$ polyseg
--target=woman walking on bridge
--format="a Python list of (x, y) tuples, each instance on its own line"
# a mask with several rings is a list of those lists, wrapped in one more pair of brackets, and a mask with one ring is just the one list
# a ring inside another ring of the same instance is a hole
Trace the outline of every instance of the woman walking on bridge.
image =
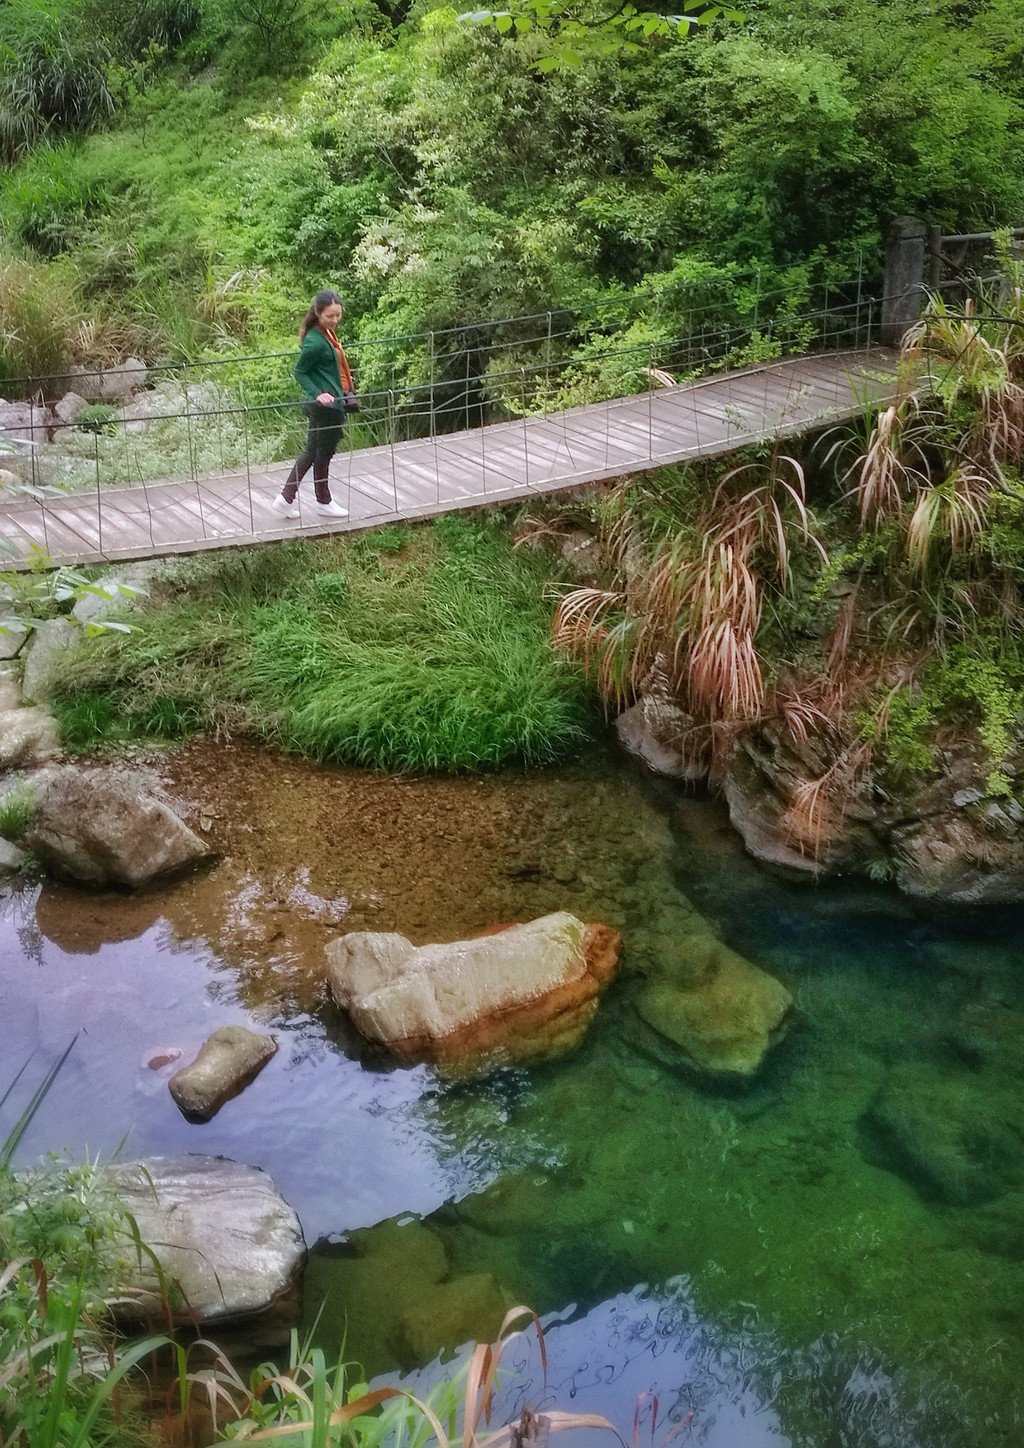
[(300, 326), (300, 352), (293, 372), (306, 397), (301, 407), (309, 423), (305, 448), (289, 472), (281, 493), (273, 499), (272, 507), (286, 518), (300, 517), (297, 495), (299, 483), (312, 466), (315, 497), (315, 511), (322, 516), (345, 518), (349, 511), (332, 499), (328, 477), (330, 461), (338, 447), (347, 411), (354, 410), (355, 398), (351, 373), (345, 355), (334, 330), (344, 314), (342, 300), (336, 291), (325, 289), (317, 293)]

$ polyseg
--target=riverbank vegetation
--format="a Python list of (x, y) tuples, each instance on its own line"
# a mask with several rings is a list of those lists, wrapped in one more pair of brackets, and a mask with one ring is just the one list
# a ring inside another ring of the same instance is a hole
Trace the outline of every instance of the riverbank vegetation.
[(211, 555), (177, 565), (170, 581), (133, 620), (132, 633), (89, 640), (64, 670), (54, 708), (67, 746), (83, 750), (132, 738), (181, 738), (198, 731), (246, 732), (319, 760), (342, 761), (394, 771), (481, 769), (512, 763), (541, 764), (566, 755), (592, 737), (599, 713), (579, 667), (549, 647), (550, 606), (543, 592), (552, 569), (547, 559), (530, 550), (514, 550), (499, 517), (441, 518), (429, 526), (385, 529), (354, 540), (328, 539)]
[(787, 830), (813, 854), (842, 828), (846, 808), (871, 765), (893, 791), (938, 771), (940, 750), (964, 746), (977, 757), (982, 793), (996, 799), (1014, 793), (1018, 721), (1024, 712), (1024, 664), (1019, 641), (1024, 612), (1019, 580), (1024, 553), (1024, 266), (1005, 236), (999, 247), (1003, 280), (997, 292), (981, 287), (956, 306), (937, 300), (904, 344), (897, 395), (862, 427), (805, 440), (797, 457), (775, 448), (731, 460), (625, 480), (606, 502), (601, 545), (616, 568), (608, 586), (572, 589), (558, 605), (554, 638), (581, 659), (607, 701), (618, 710), (650, 694), (680, 710), (676, 745), (691, 774), (723, 778), (741, 736), (768, 728), (798, 756), (805, 776), (792, 788)]

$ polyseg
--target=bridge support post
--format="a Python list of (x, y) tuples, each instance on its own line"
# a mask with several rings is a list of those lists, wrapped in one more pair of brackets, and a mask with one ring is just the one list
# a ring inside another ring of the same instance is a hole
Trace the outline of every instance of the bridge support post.
[(907, 330), (919, 320), (923, 304), (927, 246), (929, 229), (925, 221), (919, 217), (903, 216), (893, 222), (886, 244), (880, 339), (885, 346), (899, 347)]

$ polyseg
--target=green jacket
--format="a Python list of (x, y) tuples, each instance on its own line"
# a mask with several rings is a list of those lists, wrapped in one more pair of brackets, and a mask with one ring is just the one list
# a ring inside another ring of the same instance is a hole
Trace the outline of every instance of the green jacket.
[(311, 326), (303, 340), (298, 358), (294, 366), (293, 373), (308, 400), (315, 400), (320, 393), (328, 393), (335, 398), (343, 396), (343, 390), (337, 354), (327, 339), (317, 327)]

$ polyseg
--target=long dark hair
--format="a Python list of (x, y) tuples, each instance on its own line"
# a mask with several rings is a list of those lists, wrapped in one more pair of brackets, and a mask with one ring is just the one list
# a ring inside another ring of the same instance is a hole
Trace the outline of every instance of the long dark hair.
[(316, 294), (309, 309), (302, 319), (299, 330), (300, 346), (311, 327), (318, 325), (320, 314), (329, 306), (333, 304), (343, 305), (343, 299), (334, 289), (323, 289)]

